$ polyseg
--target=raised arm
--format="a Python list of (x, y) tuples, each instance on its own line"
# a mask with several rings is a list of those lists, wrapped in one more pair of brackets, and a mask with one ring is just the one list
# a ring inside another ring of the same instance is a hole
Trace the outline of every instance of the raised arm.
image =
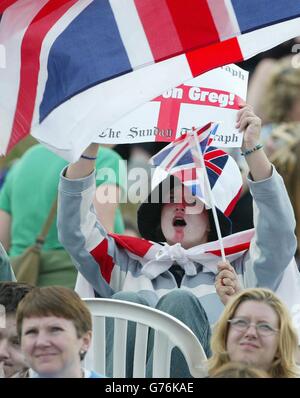
[(261, 127), (260, 119), (255, 115), (250, 106), (246, 105), (238, 112), (237, 127), (244, 132), (244, 139), (242, 149), (249, 168), (249, 175), (248, 182), (254, 201), (254, 215), (255, 235), (251, 243), (250, 250), (245, 262), (246, 280), (248, 279), (248, 275), (254, 272), (256, 280), (256, 285), (262, 287), (268, 287), (275, 291), (281, 281), (284, 271), (294, 256), (296, 248), (296, 238), (294, 233), (295, 227), (295, 220), (293, 210), (282, 178), (268, 159), (262, 147), (259, 142)]
[[(99, 144), (93, 143), (84, 151), (85, 152), (81, 155), (85, 157), (80, 157), (80, 159), (76, 162), (68, 166), (65, 176), (69, 179), (79, 179), (88, 176), (94, 171), (95, 167), (95, 162), (96, 160), (99, 147)], [(86, 159), (89, 158), (91, 159)]]
[(236, 126), (240, 131), (244, 131), (244, 136), (242, 148), (242, 152), (248, 165), (249, 169), (253, 181), (258, 181), (266, 179), (272, 176), (272, 165), (268, 159), (260, 143), (261, 123), (260, 118), (255, 115), (251, 106), (245, 104), (238, 113), (237, 118), (237, 122)]
[(75, 265), (80, 273), (85, 277), (101, 297), (109, 297), (121, 288), (118, 284), (120, 280), (117, 275), (122, 267), (122, 271), (126, 272), (129, 260), (127, 253), (123, 250), (118, 248), (113, 238), (107, 234), (105, 230), (97, 219), (93, 205), (93, 201), (95, 194), (95, 176), (94, 172), (95, 160), (86, 158), (96, 158), (98, 150), (98, 144), (91, 144), (77, 163), (69, 165), (62, 173), (59, 188), (58, 219), (58, 229), (59, 239), (70, 254), (74, 260)]

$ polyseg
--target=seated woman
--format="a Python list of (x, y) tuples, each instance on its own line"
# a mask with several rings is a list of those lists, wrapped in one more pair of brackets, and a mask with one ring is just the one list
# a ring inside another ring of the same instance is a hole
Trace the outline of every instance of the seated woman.
[(288, 310), (279, 298), (271, 291), (267, 289), (257, 288), (243, 290), (228, 302), (222, 314), (213, 331), (211, 342), (212, 356), (208, 361), (208, 369), (209, 375), (213, 376), (219, 369), (223, 365), (232, 361), (246, 364), (265, 371), (272, 377), (282, 378), (300, 377), (299, 369), (296, 364), (297, 340), (297, 335), (292, 325), (292, 322)]
[(23, 351), (26, 359), (33, 372), (29, 372), (29, 377), (50, 378), (100, 378), (104, 376), (98, 374), (93, 371), (89, 371), (82, 368), (81, 363), (91, 343), (92, 329), (92, 323), (90, 311), (85, 304), (75, 292), (70, 289), (59, 286), (36, 288), (29, 293), (21, 302), (18, 307), (17, 314), (17, 329)]

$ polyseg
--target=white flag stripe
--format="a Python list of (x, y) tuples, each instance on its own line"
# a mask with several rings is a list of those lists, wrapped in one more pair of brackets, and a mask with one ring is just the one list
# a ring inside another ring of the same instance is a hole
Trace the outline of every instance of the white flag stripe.
[(265, 51), (283, 42), (300, 35), (300, 18), (296, 18), (294, 19), (253, 31), (238, 37), (238, 41), (243, 55), (245, 59), (247, 59), (260, 52)]
[[(134, 69), (140, 65), (145, 65), (154, 63), (154, 59), (143, 28), (140, 20), (133, 0), (122, 1), (118, 0), (110, 0), (110, 4), (117, 22), (119, 31), (126, 49), (130, 62)], [(135, 29), (132, 29), (133, 25)]]
[[(242, 185), (242, 178), (240, 173), (235, 173), (233, 178), (230, 178), (232, 169), (238, 167), (233, 159), (230, 156), (223, 170), (222, 174), (227, 175), (228, 179), (230, 179), (230, 183), (225, 184), (220, 177), (216, 182), (213, 188), (213, 192), (214, 196), (218, 201), (217, 206), (224, 214), (229, 206), (228, 199), (229, 195), (232, 199), (236, 197)], [(228, 191), (228, 190), (230, 190), (230, 195)]]
[(233, 27), (233, 29), (234, 35), (238, 35), (241, 33), (238, 21), (237, 20), (231, 0), (224, 0), (224, 3), (226, 8), (229, 15), (230, 20)]
[(234, 36), (236, 32), (239, 32), (239, 28), (237, 25), (236, 17), (232, 22), (231, 11), (229, 14), (228, 8), (224, 3), (219, 0), (207, 0), (210, 10), (214, 18), (214, 22), (221, 40), (225, 40)]
[[(2, 16), (0, 27), (0, 43), (5, 43), (6, 61), (6, 68), (0, 68), (0, 85), (1, 101), (0, 110), (1, 130), (0, 151), (5, 154), (10, 139), (10, 135), (14, 120), (15, 113), (9, 111), (16, 108), (19, 89), (21, 57), (21, 44), (28, 25), (32, 20), (32, 15), (36, 14), (49, 0), (30, 1), (32, 0), (24, 0), (21, 6), (19, 1), (6, 9)], [(21, 114), (17, 116), (21, 119)], [(20, 7), (23, 10), (20, 12)]]

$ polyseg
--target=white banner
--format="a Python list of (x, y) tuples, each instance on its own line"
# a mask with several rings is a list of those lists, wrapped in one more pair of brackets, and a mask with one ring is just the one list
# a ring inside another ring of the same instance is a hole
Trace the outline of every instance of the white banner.
[(239, 99), (246, 101), (248, 77), (248, 72), (232, 64), (210, 71), (181, 85), (166, 92), (127, 115), (109, 128), (99, 132), (94, 141), (100, 143), (116, 143), (114, 144), (160, 141), (168, 142), (172, 141), (180, 135), (193, 127), (203, 126), (209, 122), (220, 122), (220, 126), (215, 135), (213, 145), (219, 147), (240, 147), (242, 142), (242, 134), (235, 128), (236, 114), (239, 109)]

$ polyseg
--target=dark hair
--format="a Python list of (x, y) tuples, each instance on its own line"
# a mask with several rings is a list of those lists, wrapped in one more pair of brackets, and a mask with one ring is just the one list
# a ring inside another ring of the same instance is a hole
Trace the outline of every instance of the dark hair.
[[(140, 234), (144, 238), (156, 242), (164, 242), (166, 241), (161, 228), (161, 216), (162, 208), (165, 203), (170, 203), (170, 197), (168, 196), (173, 189), (179, 186), (183, 191), (184, 187), (180, 180), (172, 175), (168, 175), (165, 180), (161, 181), (151, 192), (138, 209), (137, 216), (137, 223)], [(232, 227), (230, 219), (217, 209), (216, 209), (221, 230), (222, 236), (224, 237), (232, 233)], [(218, 240), (215, 224), (211, 210), (208, 210), (208, 215), (210, 227), (210, 231), (208, 235), (208, 242)]]
[(16, 313), (19, 302), (31, 291), (34, 287), (25, 283), (13, 282), (0, 282), (0, 304), (5, 307), (6, 314)]

